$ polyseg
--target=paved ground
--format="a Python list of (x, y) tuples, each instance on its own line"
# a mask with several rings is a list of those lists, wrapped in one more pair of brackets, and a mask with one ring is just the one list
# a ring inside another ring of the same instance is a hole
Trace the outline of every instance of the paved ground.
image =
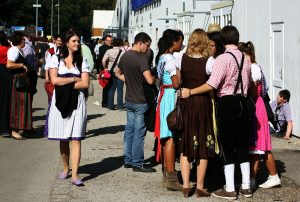
[[(155, 167), (158, 172), (149, 174), (141, 173), (135, 173), (130, 169), (126, 169), (122, 167), (123, 161), (123, 133), (125, 125), (125, 118), (126, 112), (118, 111), (109, 111), (94, 104), (96, 101), (100, 101), (101, 90), (95, 81), (95, 96), (89, 98), (88, 103), (88, 121), (87, 138), (82, 143), (83, 147), (81, 164), (79, 172), (86, 186), (79, 188), (71, 185), (69, 180), (59, 180), (55, 178), (56, 174), (61, 170), (61, 163), (59, 157), (58, 142), (45, 139), (42, 135), (47, 103), (46, 96), (42, 87), (42, 81), (39, 81), (39, 91), (34, 101), (34, 125), (39, 134), (33, 137), (27, 136), (29, 139), (25, 141), (19, 141), (4, 137), (0, 138), (0, 201), (26, 202), (33, 201), (68, 201), (77, 202), (86, 201), (90, 202), (101, 201), (196, 201), (195, 195), (185, 200), (180, 192), (170, 192), (161, 187), (161, 176), (160, 165)], [(300, 165), (299, 157), (300, 149), (300, 140), (296, 138), (288, 141), (273, 137), (273, 144), (278, 170), (280, 172), (283, 187), (265, 190), (260, 189), (256, 191), (252, 199), (246, 199), (239, 196), (239, 201), (300, 201), (300, 172), (298, 172)], [(153, 134), (148, 132), (145, 143), (145, 158), (148, 162), (153, 154)], [(202, 201), (216, 201), (216, 198), (210, 197)], [(262, 174), (262, 180), (266, 177)], [(264, 173), (264, 166), (261, 173)]]

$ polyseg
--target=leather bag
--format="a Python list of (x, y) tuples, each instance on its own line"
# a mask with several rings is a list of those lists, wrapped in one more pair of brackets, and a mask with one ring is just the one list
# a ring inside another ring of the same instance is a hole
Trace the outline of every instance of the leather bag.
[[(183, 116), (182, 111), (183, 113), (182, 105), (180, 97), (178, 97), (177, 100), (175, 107), (168, 115), (166, 119), (167, 119), (167, 124), (170, 131), (177, 134), (182, 132), (183, 130)], [(180, 96), (181, 94), (181, 88), (180, 91)]]
[(16, 80), (15, 83), (15, 87), (17, 91), (22, 92), (28, 92), (30, 89), (29, 79), (27, 74), (26, 73), (24, 74), (20, 74), (16, 75), (15, 80)]

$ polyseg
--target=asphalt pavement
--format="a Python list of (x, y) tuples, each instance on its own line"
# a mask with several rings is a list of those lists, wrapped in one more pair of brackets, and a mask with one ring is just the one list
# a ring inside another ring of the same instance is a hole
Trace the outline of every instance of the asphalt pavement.
[[(223, 201), (212, 197), (198, 200), (194, 195), (187, 199), (183, 198), (182, 193), (168, 191), (162, 187), (161, 180), (162, 176), (161, 165), (155, 165), (156, 173), (137, 173), (123, 167), (123, 137), (126, 120), (126, 111), (111, 111), (100, 106), (102, 90), (94, 80), (95, 95), (88, 99), (88, 116), (87, 137), (82, 143), (82, 156), (79, 171), (79, 175), (83, 180), (86, 186), (82, 187), (71, 186), (70, 179), (62, 180), (56, 179), (56, 175), (62, 168), (59, 153), (59, 142), (51, 141), (43, 137), (44, 123), (47, 105), (47, 97), (43, 87), (44, 80), (40, 79), (38, 83), (38, 92), (35, 96), (33, 105), (34, 111), (34, 126), (38, 134), (34, 135), (25, 134), (26, 141), (18, 141), (6, 136), (0, 137), (0, 202), (24, 202), (39, 201), (43, 202), (70, 201), (74, 202), (119, 201), (201, 201)], [(273, 152), (275, 156), (277, 168), (282, 180), (282, 187), (267, 189), (258, 189), (254, 194), (253, 198), (249, 199), (239, 196), (239, 201), (300, 201), (300, 157), (300, 139), (293, 137), (289, 142), (277, 137), (273, 137)], [(153, 148), (154, 139), (152, 133), (147, 133), (145, 141), (145, 156), (146, 162), (151, 162), (154, 153)], [(262, 162), (259, 181), (263, 182), (267, 178), (265, 168)], [(180, 164), (175, 164), (178, 171)]]

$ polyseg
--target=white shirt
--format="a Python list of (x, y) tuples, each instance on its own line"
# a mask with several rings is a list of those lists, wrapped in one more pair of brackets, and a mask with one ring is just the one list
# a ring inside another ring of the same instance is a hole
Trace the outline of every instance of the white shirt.
[[(10, 48), (9, 49), (7, 53), (7, 59), (14, 62), (18, 59), (20, 53), (22, 56), (22, 52), (15, 46), (13, 46)], [(23, 56), (24, 58), (24, 55)]]

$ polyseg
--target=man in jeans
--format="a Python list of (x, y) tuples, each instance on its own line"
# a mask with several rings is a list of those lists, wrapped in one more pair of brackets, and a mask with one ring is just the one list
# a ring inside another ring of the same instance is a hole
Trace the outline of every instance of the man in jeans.
[(146, 167), (144, 164), (144, 138), (146, 133), (146, 129), (144, 121), (144, 115), (148, 108), (144, 94), (143, 83), (146, 82), (149, 84), (155, 83), (155, 78), (151, 75), (149, 63), (147, 59), (143, 54), (146, 53), (151, 44), (151, 37), (142, 31), (141, 33), (137, 34), (134, 40), (133, 48), (125, 53), (120, 60), (115, 72), (117, 77), (125, 82), (126, 86), (125, 105), (127, 109), (127, 123), (124, 136), (124, 153), (125, 159), (124, 168), (132, 168), (136, 172), (156, 172), (156, 170), (150, 167)]

